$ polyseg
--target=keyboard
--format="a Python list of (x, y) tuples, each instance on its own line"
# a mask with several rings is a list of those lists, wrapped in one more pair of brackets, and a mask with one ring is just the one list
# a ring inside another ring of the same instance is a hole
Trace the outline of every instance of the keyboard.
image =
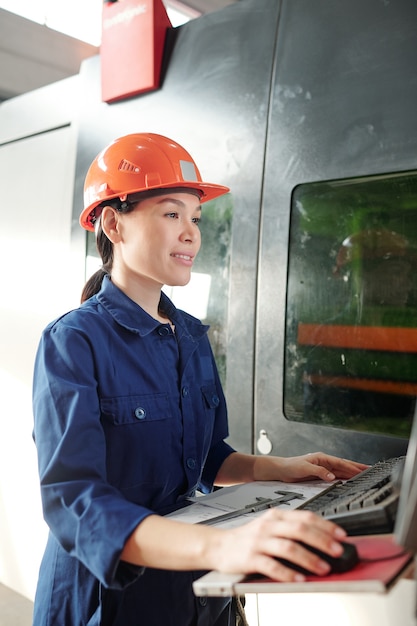
[(333, 521), (345, 529), (348, 535), (363, 535), (387, 533), (393, 532), (398, 505), (400, 479), (405, 457), (396, 457), (376, 463), (354, 477), (344, 482), (336, 483), (298, 508), (311, 511)]

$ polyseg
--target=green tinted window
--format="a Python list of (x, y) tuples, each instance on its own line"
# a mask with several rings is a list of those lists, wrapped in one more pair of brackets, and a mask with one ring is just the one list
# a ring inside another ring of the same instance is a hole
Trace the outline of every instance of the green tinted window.
[(291, 211), (287, 301), (284, 412), (287, 419), (370, 432), (408, 437), (417, 390), (417, 172), (300, 185), (293, 192)]

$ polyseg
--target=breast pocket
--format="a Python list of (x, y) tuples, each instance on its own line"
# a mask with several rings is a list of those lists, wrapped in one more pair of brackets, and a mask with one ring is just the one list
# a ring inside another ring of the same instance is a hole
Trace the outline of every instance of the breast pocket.
[(169, 419), (172, 417), (171, 405), (167, 394), (146, 394), (134, 396), (109, 398), (101, 399), (100, 404), (102, 417), (105, 422), (118, 426), (135, 425)]
[(220, 403), (220, 399), (215, 385), (209, 385), (211, 386), (202, 387), (202, 392), (204, 400), (204, 403), (206, 410), (216, 410)]
[(202, 416), (204, 421), (200, 427), (200, 432), (204, 433), (203, 449), (204, 451), (204, 458), (207, 453), (211, 443), (216, 416), (216, 411), (220, 403), (220, 399), (215, 385), (201, 387), (204, 411)]
[(171, 463), (175, 448), (172, 442), (180, 438), (176, 432), (178, 428), (172, 405), (172, 399), (166, 394), (147, 394), (125, 397), (106, 398), (101, 400), (101, 417), (106, 440), (106, 455), (107, 477), (110, 483), (122, 491), (129, 500), (148, 504), (154, 501), (157, 494), (163, 492), (167, 474), (167, 464)]

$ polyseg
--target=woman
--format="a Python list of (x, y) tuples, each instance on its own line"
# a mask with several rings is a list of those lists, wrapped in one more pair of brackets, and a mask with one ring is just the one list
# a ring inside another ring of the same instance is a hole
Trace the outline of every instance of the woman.
[(202, 203), (230, 191), (225, 187), (203, 182), (192, 157), (177, 143), (156, 134), (132, 134), (114, 141), (95, 158), (85, 180), (85, 207), (79, 220), (84, 228), (95, 231), (103, 267), (85, 286), (82, 306), (51, 323), (43, 333), (35, 363), (34, 386), (35, 440), (37, 444), (44, 514), (51, 531), (41, 566), (33, 618), (35, 626), (79, 626), (84, 625), (143, 626), (224, 626), (232, 623), (229, 598), (197, 599), (192, 593), (192, 581), (205, 570), (218, 569), (227, 572), (258, 572), (278, 580), (298, 580), (302, 577), (273, 558), (283, 556), (320, 574), (328, 566), (294, 541), (300, 539), (334, 556), (340, 555), (344, 532), (335, 525), (306, 512), (273, 510), (240, 528), (229, 529), (183, 524), (162, 515), (198, 491), (210, 492), (214, 485), (273, 479), (291, 482), (313, 478), (350, 478), (366, 466), (319, 453), (287, 459), (239, 454), (224, 441), (228, 434), (225, 400), (207, 336), (207, 327), (193, 317), (176, 309), (161, 290), (163, 285), (186, 285), (200, 245), (199, 223)]

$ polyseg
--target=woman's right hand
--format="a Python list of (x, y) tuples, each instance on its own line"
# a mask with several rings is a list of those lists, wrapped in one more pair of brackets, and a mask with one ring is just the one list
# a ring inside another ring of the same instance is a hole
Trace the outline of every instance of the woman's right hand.
[(303, 576), (278, 561), (279, 557), (295, 563), (317, 574), (325, 575), (329, 570), (329, 565), (297, 542), (308, 544), (334, 557), (340, 556), (344, 550), (339, 542), (347, 535), (343, 529), (311, 512), (298, 510), (286, 511), (273, 508), (255, 519), (240, 526), (227, 529), (197, 524), (190, 524), (151, 514), (138, 525), (126, 542), (121, 555), (122, 560), (147, 567), (174, 570), (218, 570), (226, 573), (247, 574), (258, 573), (278, 581), (289, 581), (304, 580)]
[(281, 557), (303, 567), (318, 575), (325, 575), (331, 570), (327, 563), (298, 543), (302, 541), (334, 557), (340, 556), (344, 550), (340, 543), (346, 536), (345, 530), (309, 511), (284, 511), (274, 508), (254, 520), (243, 525), (223, 532), (218, 546), (214, 548), (210, 556), (214, 558), (213, 568), (228, 573), (259, 573), (272, 579), (287, 582), (304, 580), (304, 576), (280, 563), (276, 558)]

